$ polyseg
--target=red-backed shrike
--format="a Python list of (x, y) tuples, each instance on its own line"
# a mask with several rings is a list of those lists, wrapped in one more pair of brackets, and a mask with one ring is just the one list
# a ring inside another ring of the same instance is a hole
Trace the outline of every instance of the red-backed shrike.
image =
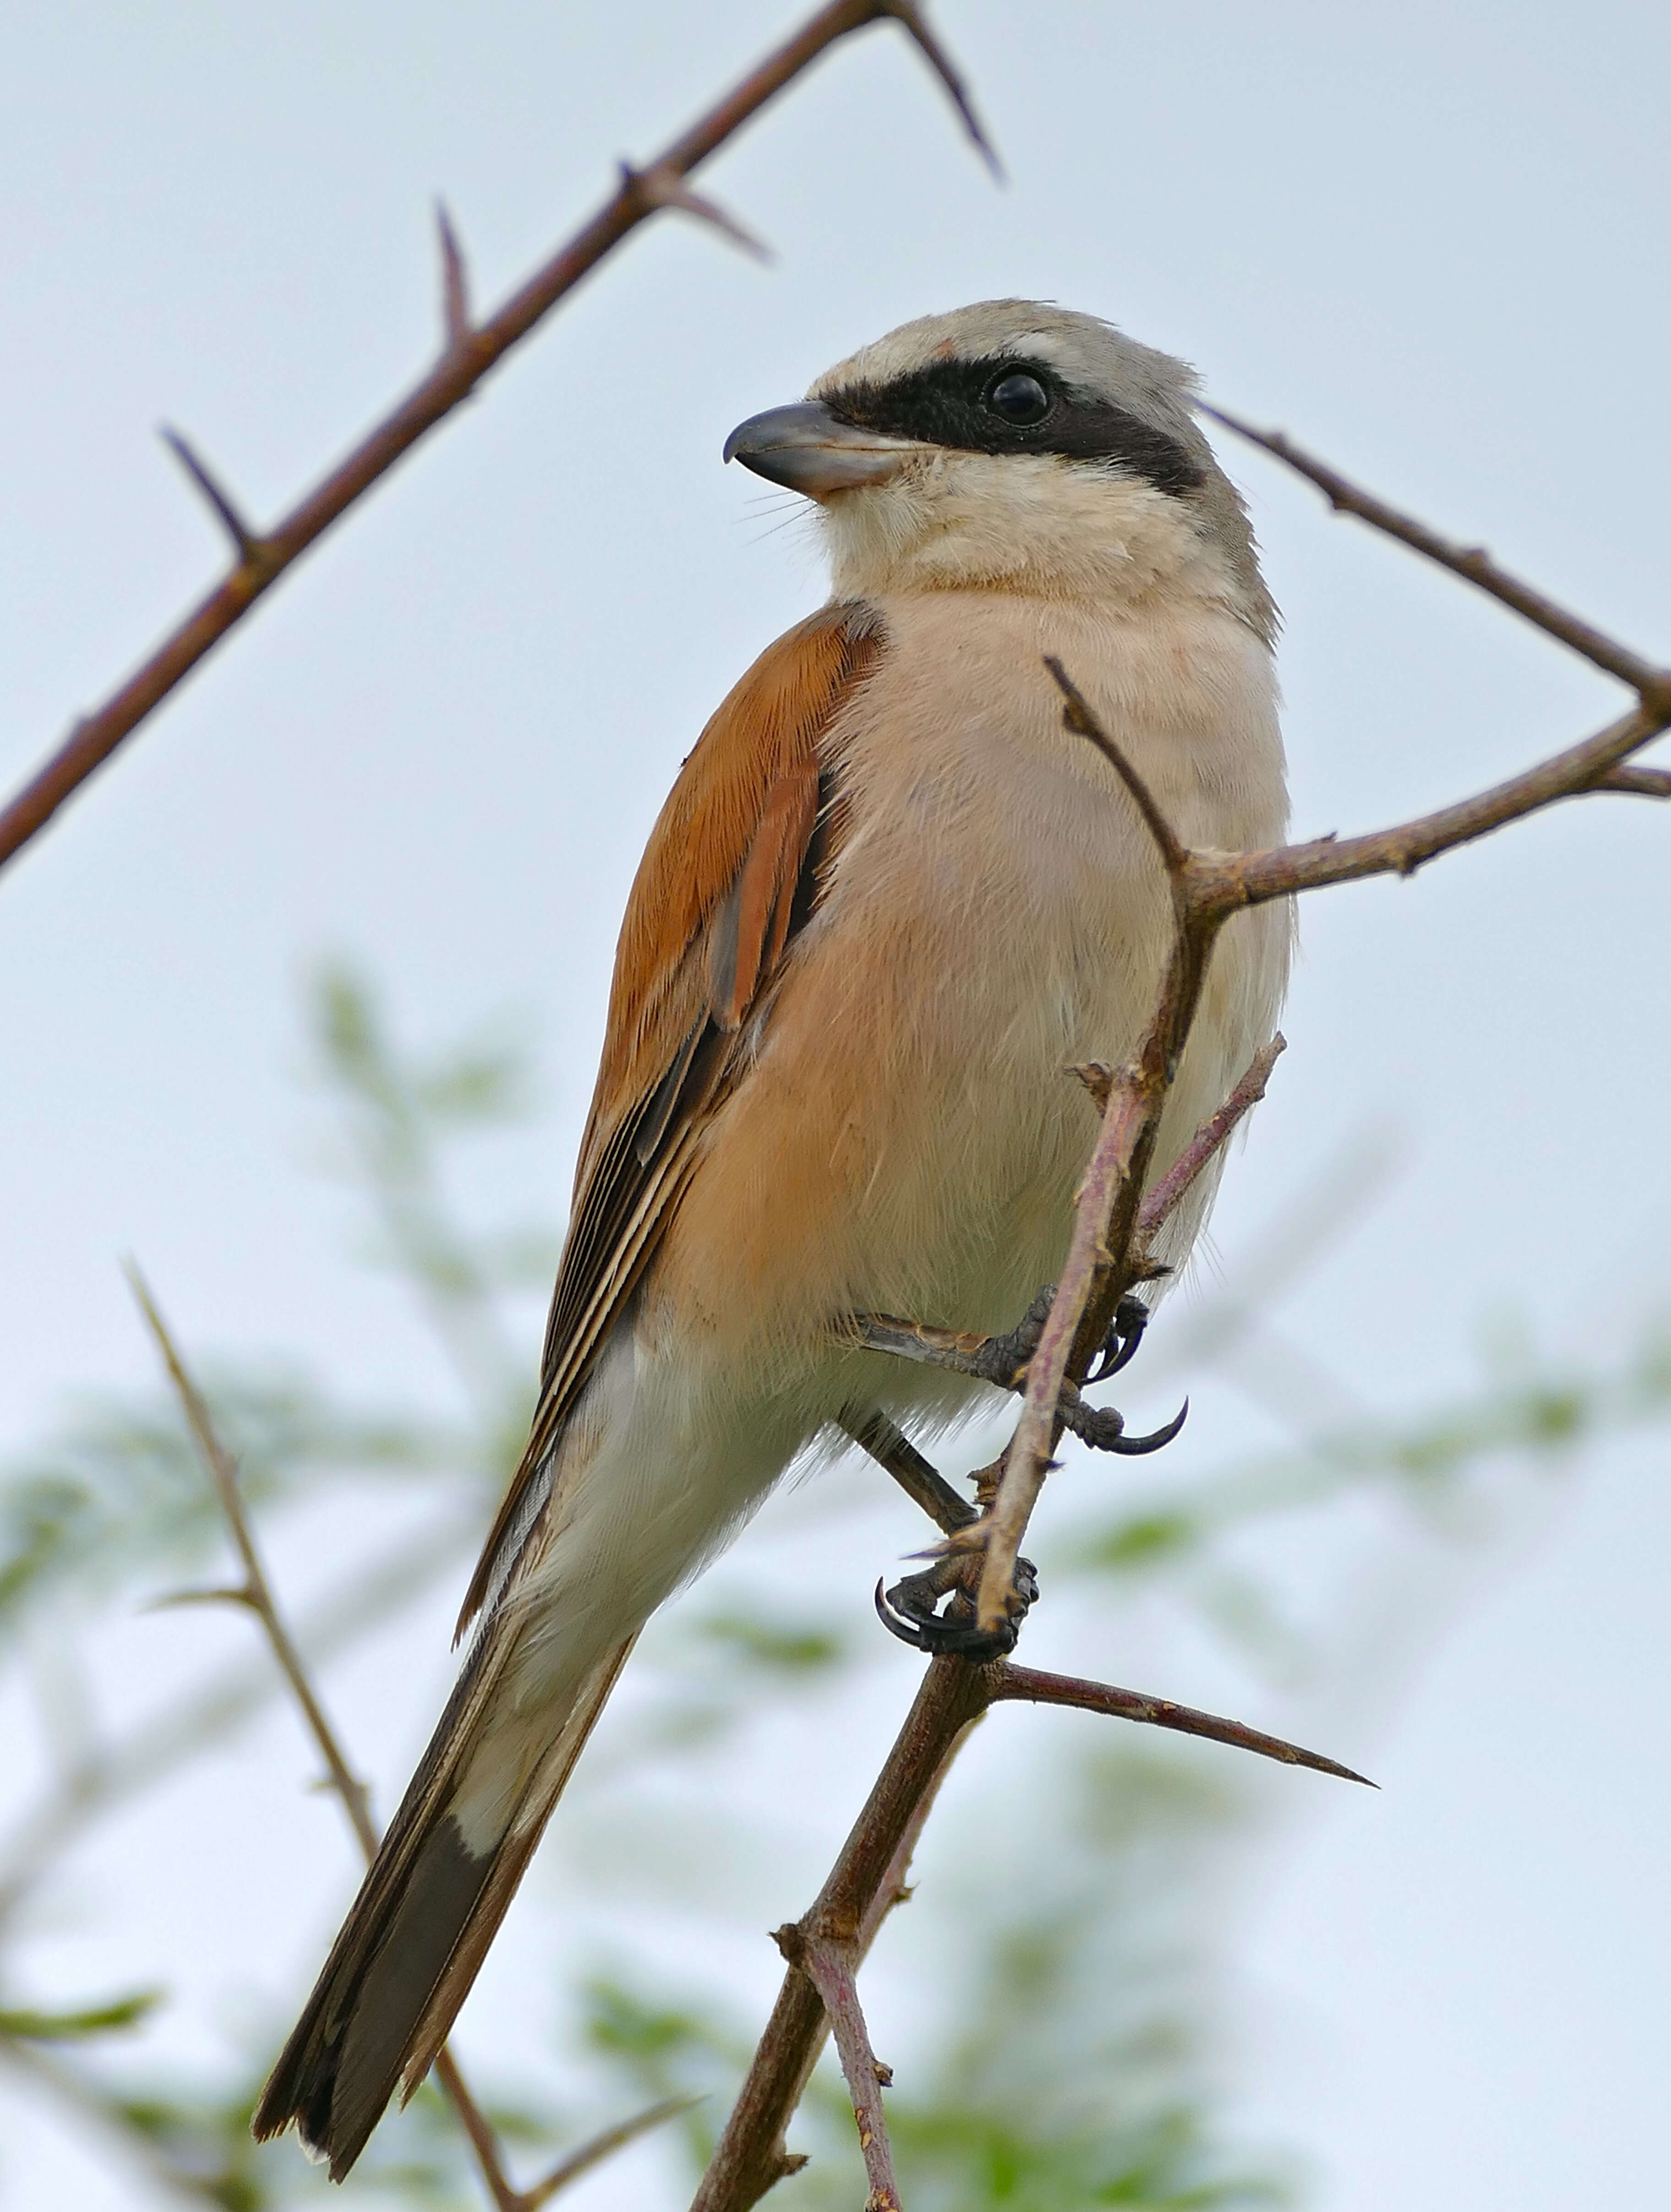
[[(1266, 847), (1281, 841), (1286, 809), (1272, 650), (1274, 620), (1243, 508), (1195, 422), (1186, 368), (1089, 316), (1003, 301), (910, 323), (820, 377), (805, 402), (760, 414), (732, 433), (726, 455), (818, 502), (834, 575), (831, 601), (765, 651), (702, 733), (653, 830), (620, 937), (603, 1053), (549, 1325), (533, 1432), (466, 1598), (477, 1626), (448, 1706), (262, 2100), (258, 2135), (295, 2124), (337, 2179), (352, 2165), (396, 2086), (421, 2080), (449, 2030), (588, 1733), (647, 1617), (721, 1547), (798, 1453), (871, 1410), (920, 1427), (956, 1416), (980, 1388), (951, 1373), (852, 1349), (840, 1317), (882, 1311), (981, 1334), (1008, 1328), (1060, 1264), (1096, 1115), (1067, 1064), (1127, 1058), (1151, 1007), (1171, 927), (1168, 893), (1152, 842), (1098, 750), (1066, 730), (1043, 656), (1058, 656), (1194, 848)], [(1161, 1175), (1272, 1032), (1288, 963), (1289, 914), (1274, 905), (1239, 915), (1225, 932), (1163, 1125), (1153, 1170)], [(1206, 1177), (1170, 1229), (1166, 1259), (1183, 1259), (1211, 1196)]]

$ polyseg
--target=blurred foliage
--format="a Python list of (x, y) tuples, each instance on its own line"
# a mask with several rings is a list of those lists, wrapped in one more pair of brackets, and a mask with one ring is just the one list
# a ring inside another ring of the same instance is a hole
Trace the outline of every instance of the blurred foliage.
[[(1100, 2205), (1182, 2212), (1291, 2203), (1297, 2188), (1282, 2160), (1237, 2147), (1224, 2119), (1229, 1998), (1218, 1899), (1263, 1806), (1264, 1778), (1188, 1744), (1133, 1750), (1090, 1728), (1029, 1792), (1048, 1825), (1024, 1882), (995, 1882), (987, 1844), (1012, 1828), (1014, 1799), (958, 1825), (958, 1867), (908, 1908), (907, 1932), (947, 1961), (888, 2107), (911, 2212), (1070, 2212)], [(222, 1556), (223, 1534), (173, 1402), (161, 1391), (75, 1408), (58, 1434), (0, 1468), (0, 1692), (37, 1700), (59, 1759), (30, 1801), (8, 1800), (0, 1841), (0, 2068), (164, 2196), (247, 2212), (324, 2199), (325, 2183), (289, 2142), (256, 2148), (246, 2124), (269, 2050), (229, 2048), (217, 2069), (109, 2053), (125, 2034), (144, 2033), (166, 2001), (151, 1990), (85, 2003), (27, 1996), (27, 1907), (100, 1823), (218, 1749), (279, 1693), (264, 1650), (107, 1740), (94, 1717), (64, 1729), (42, 1684), (93, 1645), (101, 1624)], [(458, 1380), (453, 1407), (360, 1406), (295, 1364), (225, 1360), (203, 1367), (216, 1421), (238, 1454), (250, 1505), (267, 1522), (340, 1485), (388, 1482), (432, 1513), (293, 1610), (315, 1665), (374, 1637), (465, 1549), (520, 1448), (534, 1369), (532, 1294), (547, 1285), (558, 1241), (545, 1229), (481, 1227), (455, 1196), (460, 1148), (527, 1115), (534, 1094), (527, 1056), (501, 1030), (428, 1057), (402, 1048), (364, 982), (340, 967), (317, 979), (308, 1012), (314, 1065), (331, 1117), (325, 1164), (355, 1194), (359, 1257), (398, 1279)], [(1489, 1340), (1477, 1392), (1405, 1418), (1335, 1421), (1187, 1486), (1167, 1476), (1053, 1540), (1052, 1573), (1111, 1602), (1162, 1590), (1255, 1651), (1283, 1625), (1256, 1539), (1283, 1517), (1375, 1498), (1444, 1533), (1471, 1533), (1505, 1481), (1567, 1466), (1606, 1433), (1671, 1417), (1671, 1323), (1662, 1318), (1606, 1373), (1546, 1354), (1507, 1328)], [(833, 1698), (885, 1649), (728, 1571), (720, 1591), (654, 1632), (635, 1674), (640, 1706), (629, 1741), (644, 1775), (706, 1778), (714, 1748), (780, 1710), (797, 1728), (832, 1726)], [(576, 1990), (586, 2120), (498, 2093), (485, 2100), (505, 2142), (546, 2164), (605, 2116), (678, 2094), (700, 2097), (667, 2130), (690, 2174), (706, 2160), (757, 2029), (722, 1986), (651, 1987), (638, 1961)], [(429, 2086), (381, 2128), (347, 2189), (360, 2202), (428, 2208), (478, 2205), (482, 2192), (450, 2111)], [(863, 2195), (849, 2106), (827, 2054), (790, 2136), (812, 2162), (780, 2191), (787, 2212), (837, 2212)], [(690, 1828), (675, 1823), (659, 1846), (668, 1866), (693, 1852)], [(754, 1899), (702, 1909), (752, 1928)], [(271, 1993), (275, 2023), (295, 1992)]]

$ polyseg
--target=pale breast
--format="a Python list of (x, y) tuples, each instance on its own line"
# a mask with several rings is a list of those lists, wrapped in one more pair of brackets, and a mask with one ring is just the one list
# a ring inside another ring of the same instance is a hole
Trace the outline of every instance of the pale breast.
[[(1065, 731), (1043, 654), (1060, 656), (1188, 843), (1225, 848), (1276, 842), (1286, 811), (1269, 654), (1257, 638), (1222, 611), (1196, 604), (1168, 618), (962, 591), (882, 602), (890, 647), (861, 696), (831, 733), (848, 824), (823, 904), (799, 941), (749, 1077), (722, 1111), (658, 1272), (686, 1315), (727, 1334), (727, 1314), (765, 1311), (786, 1350), (842, 1310), (878, 1308), (963, 1328), (1006, 1327), (1061, 1262), (1072, 1197), (1097, 1126), (1093, 1105), (1066, 1066), (1127, 1057), (1150, 1013), (1169, 940), (1170, 904), (1154, 848), (1115, 772), (1089, 740)], [(1161, 1136), (1159, 1173), (1271, 1033), (1285, 977), (1290, 927), (1285, 912), (1241, 915), (1226, 933)]]

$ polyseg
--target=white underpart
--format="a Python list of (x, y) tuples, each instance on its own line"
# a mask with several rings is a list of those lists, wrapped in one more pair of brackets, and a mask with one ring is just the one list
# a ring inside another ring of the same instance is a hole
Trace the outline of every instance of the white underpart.
[(553, 1716), (562, 1716), (597, 1660), (626, 1638), (714, 1555), (763, 1497), (803, 1441), (799, 1407), (761, 1405), (732, 1373), (703, 1371), (689, 1358), (644, 1347), (628, 1318), (616, 1329), (558, 1447), (554, 1521), (539, 1533), (539, 1560), (529, 1565), (483, 1632), (513, 1635), (519, 1644), (507, 1681), (466, 1767), (451, 1809), (471, 1854), (484, 1856), (503, 1837), (553, 1735)]

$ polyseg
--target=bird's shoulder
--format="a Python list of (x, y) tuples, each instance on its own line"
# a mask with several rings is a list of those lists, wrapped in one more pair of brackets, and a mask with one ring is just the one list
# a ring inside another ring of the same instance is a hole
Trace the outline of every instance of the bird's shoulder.
[[(716, 921), (729, 933), (734, 918), (722, 911), (741, 889), (735, 921), (740, 937), (730, 973), (690, 978), (691, 984), (713, 983), (716, 1012), (732, 1027), (750, 994), (750, 971), (771, 948), (756, 942), (758, 907), (793, 878), (813, 834), (806, 805), (809, 791), (816, 811), (823, 738), (884, 653), (885, 629), (875, 610), (865, 601), (843, 601), (817, 610), (767, 647), (720, 703), (688, 757), (652, 830), (630, 891), (617, 948), (594, 1113), (633, 1075), (661, 1001)], [(714, 948), (716, 969), (732, 957), (729, 943)]]

